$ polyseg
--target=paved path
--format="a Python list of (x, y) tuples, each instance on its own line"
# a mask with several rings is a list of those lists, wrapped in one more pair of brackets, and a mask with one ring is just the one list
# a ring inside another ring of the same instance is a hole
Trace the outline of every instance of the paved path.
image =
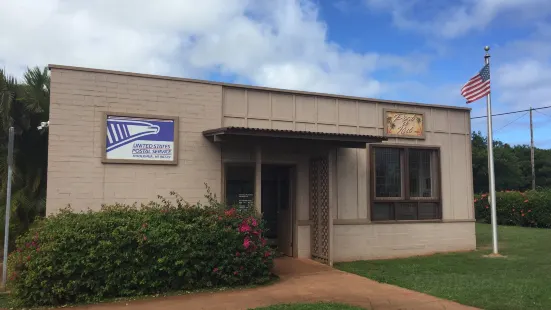
[(78, 307), (79, 310), (148, 310), (152, 309), (175, 310), (185, 309), (190, 310), (209, 310), (228, 309), (233, 310), (246, 309), (283, 303), (310, 302), (326, 301), (343, 303), (363, 307), (367, 309), (421, 309), (425, 310), (440, 309), (450, 309), (459, 310), (476, 309), (449, 301), (390, 285), (382, 284), (356, 275), (343, 272), (309, 260), (305, 260), (285, 258), (276, 261), (276, 272), (282, 279), (275, 284), (258, 288), (212, 293), (202, 293), (129, 302)]

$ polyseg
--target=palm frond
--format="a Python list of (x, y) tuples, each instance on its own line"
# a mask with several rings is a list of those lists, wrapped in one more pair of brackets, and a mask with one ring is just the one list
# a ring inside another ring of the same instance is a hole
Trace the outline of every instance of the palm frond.
[(24, 75), (25, 87), (24, 86), (26, 108), (31, 112), (36, 113), (40, 113), (44, 112), (44, 108), (49, 100), (50, 78), (47, 69), (41, 70), (38, 66), (31, 69), (29, 68)]
[(8, 129), (11, 125), (11, 112), (15, 99), (17, 84), (17, 80), (12, 76), (8, 75), (2, 70), (0, 70), (0, 121), (2, 122), (1, 127), (4, 132), (7, 133)]
[(7, 163), (8, 127), (13, 126), (16, 132), (14, 147), (14, 163), (13, 163), (11, 212), (13, 219), (10, 225), (10, 244), (14, 241), (17, 236), (27, 230), (37, 216), (45, 216), (46, 196), (47, 144), (48, 139), (47, 131), (40, 133), (35, 129), (41, 121), (47, 120), (49, 109), (50, 79), (47, 68), (42, 69), (35, 67), (25, 72), (23, 83), (19, 83), (16, 79), (0, 70), (0, 217), (5, 216), (5, 210), (8, 168)]

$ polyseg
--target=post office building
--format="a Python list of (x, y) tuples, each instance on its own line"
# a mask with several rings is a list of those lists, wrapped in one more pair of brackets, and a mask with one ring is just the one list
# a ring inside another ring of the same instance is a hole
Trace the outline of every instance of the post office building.
[(470, 133), (470, 108), (422, 104), (268, 88), (206, 81), (55, 65), (51, 65), (51, 106), (50, 110), (47, 214), (53, 213), (69, 204), (76, 210), (98, 210), (103, 203), (147, 202), (174, 190), (190, 202), (204, 201), (205, 183), (222, 200), (233, 205), (251, 205), (262, 213), (269, 231), (268, 237), (283, 254), (293, 257), (311, 258), (329, 264), (340, 261), (399, 257), (475, 249), (475, 238)]

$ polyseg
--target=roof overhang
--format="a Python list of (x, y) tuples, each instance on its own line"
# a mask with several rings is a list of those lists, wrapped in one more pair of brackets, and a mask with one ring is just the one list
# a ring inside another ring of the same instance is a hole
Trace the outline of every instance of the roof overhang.
[(204, 131), (203, 135), (215, 142), (221, 142), (230, 141), (234, 138), (260, 138), (266, 140), (282, 140), (289, 141), (293, 140), (298, 141), (310, 141), (339, 147), (354, 148), (365, 148), (367, 143), (379, 143), (388, 139), (382, 136), (337, 133), (302, 131), (269, 129), (236, 127), (223, 127)]

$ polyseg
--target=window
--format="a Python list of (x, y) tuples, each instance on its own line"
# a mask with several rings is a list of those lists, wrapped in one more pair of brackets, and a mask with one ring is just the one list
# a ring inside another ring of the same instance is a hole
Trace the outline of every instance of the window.
[(371, 217), (372, 221), (431, 220), (441, 218), (441, 211), (439, 163), (439, 150), (435, 148), (401, 147), (386, 146), (371, 147), (372, 169), (372, 192)]

